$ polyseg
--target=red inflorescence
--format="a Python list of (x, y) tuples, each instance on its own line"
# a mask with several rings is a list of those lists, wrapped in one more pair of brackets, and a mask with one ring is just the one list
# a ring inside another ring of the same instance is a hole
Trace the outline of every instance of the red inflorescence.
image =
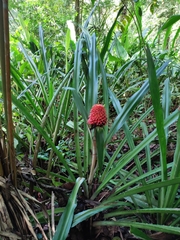
[(106, 111), (104, 106), (101, 104), (95, 104), (91, 109), (87, 123), (91, 125), (93, 125), (93, 127), (96, 127), (97, 126), (101, 127), (105, 125), (106, 125), (107, 121)]

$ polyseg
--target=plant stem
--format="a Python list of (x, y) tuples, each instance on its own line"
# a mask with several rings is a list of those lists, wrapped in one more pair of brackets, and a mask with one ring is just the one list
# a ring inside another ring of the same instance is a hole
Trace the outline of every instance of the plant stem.
[(97, 159), (96, 143), (96, 139), (95, 136), (93, 136), (92, 141), (92, 161), (91, 163), (90, 174), (88, 179), (88, 183), (91, 184), (95, 173), (95, 171)]

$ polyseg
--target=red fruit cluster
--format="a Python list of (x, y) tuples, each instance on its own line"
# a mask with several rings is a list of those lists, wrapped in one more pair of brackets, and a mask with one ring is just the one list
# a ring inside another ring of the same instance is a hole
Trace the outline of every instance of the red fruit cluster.
[(91, 125), (93, 125), (93, 127), (96, 127), (97, 126), (101, 127), (105, 125), (106, 125), (107, 121), (106, 111), (104, 106), (101, 104), (95, 104), (91, 109), (87, 123)]

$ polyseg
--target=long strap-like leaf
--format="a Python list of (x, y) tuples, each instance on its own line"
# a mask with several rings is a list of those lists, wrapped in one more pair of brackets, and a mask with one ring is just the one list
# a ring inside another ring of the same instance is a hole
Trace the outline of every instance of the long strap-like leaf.
[(70, 196), (66, 207), (65, 210), (62, 215), (58, 224), (57, 229), (53, 238), (53, 240), (64, 240), (67, 238), (70, 228), (71, 228), (74, 215), (74, 211), (77, 205), (76, 201), (77, 197), (77, 195), (79, 188), (84, 180), (84, 178), (78, 178), (76, 181), (76, 183)]

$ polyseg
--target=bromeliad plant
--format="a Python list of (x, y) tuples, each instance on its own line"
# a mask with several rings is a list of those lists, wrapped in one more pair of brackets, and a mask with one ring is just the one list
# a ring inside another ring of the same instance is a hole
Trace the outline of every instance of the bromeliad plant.
[[(149, 239), (148, 235), (138, 229), (147, 229), (149, 234), (153, 231), (180, 234), (179, 221), (179, 201), (177, 196), (180, 179), (179, 172), (180, 121), (178, 109), (171, 113), (169, 112), (171, 95), (169, 78), (160, 84), (164, 86), (161, 102), (159, 78), (164, 72), (170, 61), (165, 61), (157, 70), (148, 46), (144, 44), (148, 74), (148, 79), (142, 81), (142, 85), (126, 102), (123, 107), (107, 80), (106, 63), (109, 47), (118, 16), (122, 13), (122, 8), (118, 13), (117, 17), (110, 30), (100, 53), (96, 46), (96, 34), (90, 35), (87, 29), (90, 17), (83, 26), (82, 33), (76, 45), (73, 68), (65, 75), (61, 74), (61, 84), (55, 84), (51, 69), (51, 61), (48, 61), (43, 40), (42, 30), (40, 27), (40, 50), (43, 68), (38, 68), (21, 43), (19, 46), (32, 69), (32, 75), (33, 81), (29, 84), (12, 65), (12, 74), (17, 87), (13, 92), (13, 103), (20, 111), (37, 131), (38, 136), (33, 157), (33, 166), (36, 167), (41, 139), (43, 136), (50, 149), (46, 178), (57, 177), (62, 181), (75, 183), (65, 209), (59, 209), (59, 213), (63, 212), (58, 225), (54, 238), (62, 240), (67, 238), (70, 228), (92, 217), (93, 226), (113, 225), (130, 227), (132, 233), (140, 238)], [(64, 129), (71, 124), (73, 115), (73, 121), (72, 128), (74, 132), (74, 145), (75, 157), (74, 161), (68, 161), (57, 148), (56, 140), (59, 133), (63, 133)], [(169, 134), (169, 127), (178, 121), (176, 150), (174, 156), (173, 162), (167, 164), (167, 146)], [(129, 124), (133, 112), (148, 95), (152, 102), (152, 106), (145, 110), (135, 123)], [(148, 116), (154, 114), (156, 121), (156, 125), (153, 131), (149, 133), (145, 121)], [(137, 128), (142, 128), (143, 138), (141, 142), (136, 145), (133, 134)], [(124, 68), (129, 68), (136, 62), (133, 57), (113, 75), (117, 76)], [(55, 175), (51, 170), (53, 165), (56, 154), (61, 171)], [(121, 130), (124, 136), (116, 144), (112, 141), (113, 135), (118, 135)], [(159, 147), (154, 151), (150, 152), (150, 145), (154, 140), (158, 141)], [(77, 206), (78, 196), (83, 202), (85, 209), (80, 211)], [(102, 211), (102, 221), (94, 221), (93, 216)], [(115, 145), (115, 150), (110, 154), (106, 148), (111, 144)], [(112, 106), (116, 113), (114, 120), (110, 116), (109, 111)], [(122, 148), (126, 143), (129, 147), (128, 152), (124, 153)], [(158, 160), (158, 166), (154, 166), (152, 161), (155, 156)], [(86, 201), (92, 203), (92, 208), (86, 209)], [(144, 155), (140, 157), (142, 150)], [(141, 38), (140, 44), (144, 43)], [(41, 169), (42, 173), (47, 170)], [(71, 102), (71, 92), (73, 97)], [(18, 94), (16, 89), (20, 90)], [(62, 129), (59, 127), (63, 124)]]
[[(101, 226), (109, 226), (130, 227), (131, 233), (140, 238), (145, 239), (149, 239), (153, 238), (153, 232), (180, 235), (179, 220), (179, 207), (178, 188), (180, 181), (179, 167), (180, 129), (180, 114), (178, 109), (171, 113), (170, 112), (171, 93), (169, 79), (164, 80), (164, 88), (161, 101), (159, 82), (158, 79), (168, 65), (169, 61), (164, 62), (156, 71), (156, 68), (149, 47), (145, 44), (145, 50), (147, 61), (148, 80), (146, 79), (139, 90), (129, 98), (122, 108), (119, 100), (111, 90), (107, 83), (105, 68), (102, 62), (96, 46), (96, 35), (90, 36), (87, 31), (83, 31), (76, 48), (74, 64), (74, 71), (73, 88), (69, 88), (72, 92), (74, 99), (74, 130), (76, 150), (76, 156), (78, 175), (84, 178), (84, 182), (82, 183), (83, 191), (79, 192), (82, 200), (90, 199), (93, 205), (98, 202), (97, 206), (74, 214), (68, 205), (65, 211), (69, 211), (69, 218), (74, 220), (67, 223), (66, 228), (69, 229), (84, 221), (100, 212), (104, 212), (104, 217), (99, 221), (95, 220), (91, 222), (94, 227)], [(167, 146), (169, 134), (169, 129), (172, 124), (177, 124), (177, 142), (174, 157), (172, 163), (167, 163)], [(128, 125), (128, 121), (134, 110), (147, 95), (149, 91), (152, 102), (152, 106), (147, 109), (134, 124)], [(106, 147), (111, 143), (113, 135), (117, 135), (120, 129), (124, 132), (124, 137), (117, 142), (115, 151), (110, 156)], [(145, 123), (145, 119), (154, 113), (156, 126), (152, 132), (148, 133), (148, 127)], [(133, 137), (133, 133), (139, 126), (142, 130), (144, 137), (140, 143), (136, 145)], [(117, 114), (113, 122), (109, 116), (109, 111), (110, 103), (112, 104)], [(158, 141), (158, 148), (151, 152), (150, 145), (154, 140)], [(127, 143), (130, 149), (127, 153), (123, 153), (122, 148)], [(63, 228), (59, 233), (60, 239), (66, 239), (68, 233), (62, 235)], [(157, 168), (153, 164), (153, 160), (155, 156), (158, 160)], [(140, 157), (141, 151), (144, 151), (144, 156)], [(83, 128), (83, 134), (79, 131)], [(107, 120), (109, 126), (105, 125)], [(149, 230), (147, 232), (139, 229)], [(78, 196), (73, 195), (75, 199)]]
[[(67, 74), (62, 73), (60, 69), (55, 69), (53, 59), (48, 59), (48, 55), (47, 50), (44, 44), (43, 31), (41, 26), (39, 26), (39, 51), (34, 54), (30, 54), (28, 48), (27, 50), (21, 42), (21, 39), (17, 44), (25, 59), (24, 65), (29, 68), (29, 74), (30, 81), (27, 81), (26, 73), (19, 71), (12, 63), (11, 68), (11, 72), (14, 82), (13, 94), (14, 112), (23, 120), (22, 126), (17, 124), (17, 129), (22, 129), (27, 126), (26, 121), (38, 131), (36, 132), (32, 129), (30, 134), (32, 139), (33, 144), (28, 153), (33, 156), (31, 164), (33, 168), (36, 168), (41, 149), (42, 137), (49, 144), (50, 150), (47, 160), (48, 168), (47, 166), (46, 176), (49, 177), (52, 166), (55, 163), (54, 156), (55, 151), (56, 155), (67, 169), (69, 168), (61, 152), (58, 149), (55, 144), (59, 135), (63, 134), (64, 128), (64, 124), (66, 124), (68, 118), (71, 110), (68, 106), (70, 105), (70, 94), (62, 88), (69, 86), (71, 81), (72, 71), (71, 69)], [(69, 174), (74, 181), (76, 179), (70, 169), (69, 170)], [(20, 139), (16, 130), (15, 132), (15, 136), (20, 143)], [(23, 130), (27, 133), (27, 128)], [(56, 78), (60, 80), (55, 81)]]

